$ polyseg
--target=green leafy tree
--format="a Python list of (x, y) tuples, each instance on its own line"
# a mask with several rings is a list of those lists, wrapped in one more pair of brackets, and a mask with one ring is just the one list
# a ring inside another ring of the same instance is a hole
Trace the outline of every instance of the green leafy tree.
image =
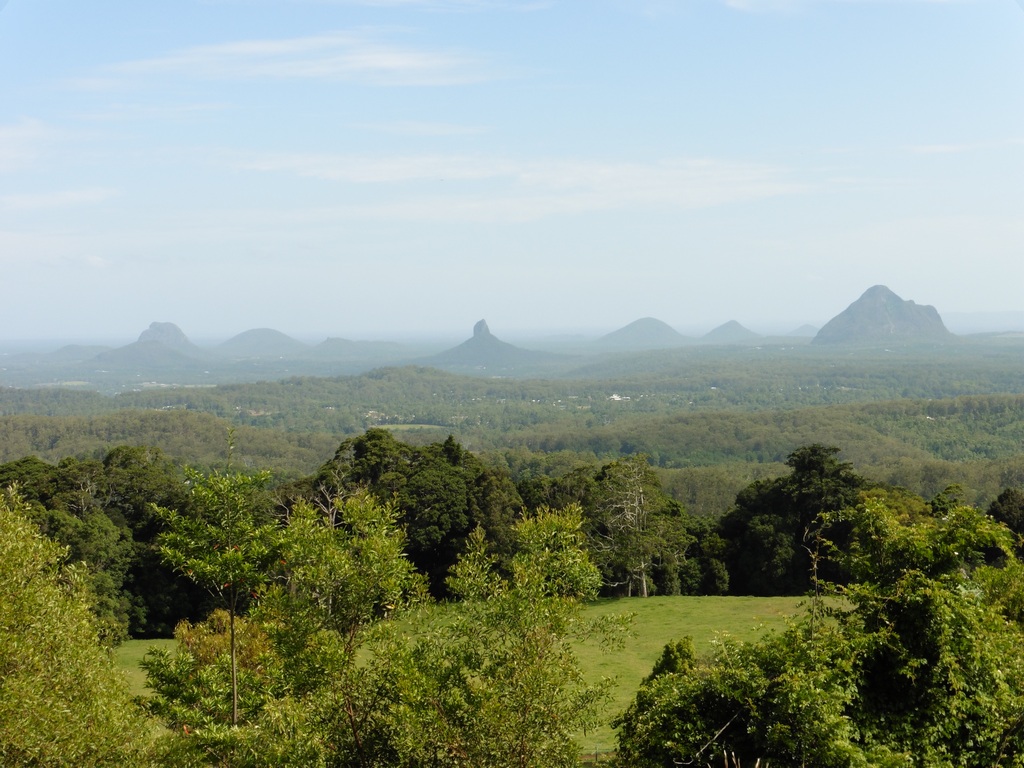
[(685, 578), (690, 586), (702, 579), (694, 572), (700, 570), (700, 562), (689, 557), (696, 551), (696, 538), (688, 529), (689, 518), (679, 504), (664, 494), (659, 480), (645, 455), (641, 454), (605, 465), (595, 476), (588, 527), (590, 549), (604, 576), (606, 592), (647, 597), (654, 589), (667, 594), (678, 594), (681, 590), (681, 578)]
[(98, 462), (67, 458), (54, 466), (31, 457), (0, 466), (0, 487), (17, 482), (33, 518), (41, 532), (69, 548), (69, 562), (81, 564), (84, 577), (95, 597), (92, 604), (105, 642), (114, 644), (128, 637), (133, 612), (132, 597), (126, 587), (127, 575), (132, 565), (133, 547), (131, 532), (109, 515), (102, 503), (103, 465)]
[(508, 577), (501, 576), (479, 530), (471, 536), (469, 548), (453, 570), (449, 585), (460, 601), (449, 605), (412, 643), (393, 646), (393, 680), (384, 731), (389, 748), (381, 765), (410, 766), (577, 766), (579, 749), (571, 734), (594, 723), (596, 707), (605, 694), (606, 686), (585, 684), (573, 648), (574, 641), (595, 634), (612, 644), (621, 625), (593, 625), (580, 618), (581, 601), (596, 596), (601, 577), (586, 551), (579, 508), (559, 512), (543, 510), (522, 520), (515, 529), (519, 547)]
[(376, 753), (373, 724), (383, 710), (374, 686), (368, 682), (388, 659), (375, 653), (375, 638), (387, 639), (395, 625), (388, 620), (425, 598), (425, 584), (404, 554), (405, 540), (394, 506), (380, 504), (366, 492), (335, 501), (327, 509), (302, 502), (295, 505), (280, 536), (276, 558), (258, 604), (245, 618), (235, 618), (241, 695), (239, 725), (232, 728), (223, 707), (231, 694), (229, 616), (221, 610), (199, 625), (179, 624), (177, 652), (152, 652), (145, 663), (155, 695), (154, 710), (173, 731), (163, 743), (165, 760), (171, 765), (314, 766), (343, 759), (360, 766)]
[(443, 442), (418, 447), (397, 441), (388, 430), (374, 428), (341, 444), (332, 460), (321, 467), (317, 475), (292, 486), (286, 493), (329, 509), (334, 498), (368, 490), (384, 503), (394, 501), (406, 530), (408, 555), (419, 571), (427, 576), (432, 594), (438, 597), (446, 596), (446, 577), (466, 545), (470, 532), (479, 526), (483, 526), (505, 564), (512, 553), (512, 526), (522, 507), (518, 493), (507, 474), (484, 466), (482, 462), (450, 436)]
[(849, 547), (837, 554), (851, 582), (838, 588), (829, 621), (821, 622), (814, 612), (782, 634), (752, 644), (726, 643), (691, 669), (656, 676), (644, 684), (620, 722), (619, 753), (623, 765), (646, 767), (708, 762), (710, 754), (735, 753), (744, 765), (761, 758), (773, 765), (856, 766), (987, 766), (1024, 764), (1024, 642), (1020, 564), (1012, 558), (1010, 532), (974, 508), (958, 506), (937, 518), (920, 499), (916, 505), (875, 491), (856, 506), (829, 514), (825, 523), (849, 525)]
[(1003, 523), (1016, 535), (1018, 542), (1015, 548), (1019, 558), (1024, 552), (1024, 488), (1010, 487), (1004, 489), (990, 505), (988, 509), (988, 514), (998, 521)]
[(236, 619), (254, 593), (269, 579), (271, 565), (277, 560), (278, 528), (269, 518), (260, 504), (261, 494), (269, 478), (269, 474), (216, 473), (205, 475), (189, 470), (187, 474), (191, 489), (191, 504), (186, 512), (162, 508), (158, 510), (168, 529), (159, 537), (161, 554), (168, 564), (211, 592), (227, 610), (229, 618), (231, 689), (231, 723), (237, 726), (239, 713)]
[[(795, 450), (786, 461), (791, 470), (788, 476), (754, 483), (740, 492), (732, 509), (718, 523), (718, 534), (728, 543), (725, 554), (731, 594), (783, 595), (807, 593), (812, 587), (821, 543), (825, 539), (841, 546), (845, 534), (842, 524), (837, 523), (827, 530), (822, 528), (823, 514), (855, 505), (859, 491), (866, 486), (866, 481), (853, 472), (849, 464), (837, 460), (838, 448), (815, 444)], [(837, 580), (841, 576), (830, 562), (826, 571), (817, 576)]]
[(96, 766), (148, 764), (148, 727), (140, 709), (132, 702), (126, 682), (101, 644), (81, 568), (69, 568), (64, 565), (66, 550), (43, 536), (28, 518), (28, 506), (15, 492), (0, 493), (0, 764), (7, 766)]

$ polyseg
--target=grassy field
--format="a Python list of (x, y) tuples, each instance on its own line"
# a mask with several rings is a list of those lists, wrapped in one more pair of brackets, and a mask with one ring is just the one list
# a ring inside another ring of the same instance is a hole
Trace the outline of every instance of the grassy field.
[[(706, 654), (717, 639), (726, 636), (741, 640), (754, 640), (766, 632), (783, 628), (787, 618), (801, 612), (804, 598), (781, 597), (765, 598), (743, 597), (652, 597), (597, 601), (586, 610), (590, 616), (619, 613), (634, 613), (632, 636), (623, 649), (610, 651), (589, 643), (579, 649), (579, 657), (588, 680), (595, 682), (607, 677), (615, 680), (612, 697), (604, 711), (604, 720), (609, 721), (629, 705), (642, 679), (648, 675), (666, 643), (687, 636), (693, 639), (697, 653)], [(577, 737), (584, 752), (608, 751), (614, 748), (614, 733), (607, 723), (594, 731)]]
[(145, 674), (141, 668), (140, 663), (147, 652), (152, 648), (172, 649), (176, 641), (172, 639), (157, 639), (153, 640), (129, 640), (119, 646), (115, 649), (115, 660), (124, 671), (129, 680), (132, 695), (143, 695), (149, 692), (145, 683)]
[[(615, 679), (612, 698), (604, 709), (603, 719), (607, 722), (628, 706), (640, 682), (649, 672), (667, 642), (687, 636), (692, 637), (698, 654), (708, 652), (717, 638), (727, 636), (741, 640), (753, 640), (767, 632), (784, 627), (786, 619), (801, 611), (803, 598), (703, 597), (652, 597), (645, 599), (612, 599), (595, 602), (586, 609), (587, 616), (629, 613), (634, 615), (631, 635), (624, 648), (610, 651), (591, 642), (580, 647), (579, 657), (588, 680), (596, 682), (604, 678)], [(126, 642), (116, 650), (117, 661), (129, 676), (134, 694), (146, 694), (145, 678), (139, 664), (150, 647), (172, 647), (174, 640), (135, 640)], [(607, 723), (593, 732), (577, 735), (584, 753), (605, 752), (614, 749), (614, 733)]]

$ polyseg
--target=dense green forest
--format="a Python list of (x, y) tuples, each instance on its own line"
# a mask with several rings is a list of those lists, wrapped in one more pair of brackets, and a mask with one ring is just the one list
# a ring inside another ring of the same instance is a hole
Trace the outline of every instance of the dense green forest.
[[(831, 446), (809, 444), (787, 455), (784, 474), (747, 485), (719, 520), (691, 515), (665, 492), (644, 455), (514, 481), (505, 469), (487, 465), (452, 438), (416, 447), (378, 428), (346, 440), (314, 474), (275, 485), (270, 474), (180, 467), (154, 448), (119, 446), (99, 460), (64, 459), (54, 466), (31, 456), (0, 466), (0, 591), (0, 659), (7, 710), (0, 707), (0, 758), (10, 765), (101, 765), (120, 762), (162, 765), (571, 766), (579, 759), (573, 733), (593, 724), (607, 687), (583, 682), (574, 647), (586, 637), (611, 650), (628, 639), (628, 619), (582, 620), (580, 607), (600, 594), (807, 594), (810, 608), (787, 632), (750, 643), (731, 643), (700, 659), (685, 638), (671, 643), (618, 722), (620, 765), (669, 766), (722, 750), (780, 765), (1016, 765), (1024, 752), (1017, 714), (1024, 705), (1019, 543), (1024, 524), (1024, 489), (1006, 488), (985, 512), (964, 504), (962, 488), (952, 483), (930, 500), (863, 476)], [(132, 703), (100, 648), (130, 633), (166, 633), (172, 625), (178, 647), (151, 652), (144, 663), (153, 697)], [(117, 730), (101, 740), (89, 736), (97, 717)], [(43, 658), (67, 653), (60, 675)]]
[[(671, 645), (618, 724), (622, 765), (667, 765), (706, 758), (708, 744), (777, 765), (1016, 765), (1024, 745), (1015, 712), (1024, 711), (1018, 556), (1024, 525), (1024, 385), (1018, 356), (954, 347), (938, 360), (918, 352), (858, 353), (840, 363), (806, 351), (773, 350), (755, 365), (743, 358), (766, 350), (652, 355), (648, 369), (618, 378), (482, 379), (421, 368), (385, 368), (356, 376), (101, 394), (60, 389), (0, 390), (0, 532), (12, 584), (32, 585), (0, 608), (0, 664), (9, 664), (6, 688), (26, 708), (55, 706), (30, 691), (45, 684), (57, 698), (76, 687), (26, 656), (23, 620), (42, 601), (62, 605), (46, 631), (67, 644), (79, 674), (105, 691), (88, 694), (99, 712), (112, 707), (138, 737), (91, 742), (80, 731), (99, 714), (84, 712), (59, 724), (40, 714), (38, 729), (52, 740), (25, 740), (0, 711), (0, 756), (6, 764), (317, 765), (507, 765), (511, 753), (525, 766), (572, 765), (579, 754), (571, 734), (592, 724), (603, 689), (582, 683), (572, 644), (596, 633), (609, 648), (629, 639), (621, 622), (582, 623), (578, 608), (594, 596), (701, 595), (810, 595), (810, 611), (782, 635), (697, 658), (683, 640)], [(133, 637), (172, 637), (179, 650), (154, 655), (145, 663), (154, 697), (143, 706), (126, 702), (96, 649)], [(943, 729), (952, 712), (964, 714), (957, 730)], [(139, 727), (149, 717), (168, 730)]]
[(637, 453), (646, 454), (662, 476), (663, 486), (692, 512), (714, 516), (723, 514), (740, 488), (754, 479), (781, 473), (786, 455), (797, 447), (815, 442), (842, 446), (845, 457), (876, 478), (931, 497), (954, 479), (965, 487), (970, 502), (985, 505), (1004, 487), (1021, 482), (1024, 393), (1021, 352), (1017, 347), (956, 345), (936, 351), (853, 352), (839, 357), (803, 349), (675, 350), (628, 359), (633, 368), (612, 378), (529, 380), (459, 376), (427, 368), (389, 368), (343, 378), (299, 378), (253, 384), (159, 389), (110, 395), (61, 389), (0, 389), (0, 461), (32, 454), (53, 462), (68, 456), (98, 458), (112, 446), (124, 443), (158, 446), (174, 459), (200, 466), (215, 466), (223, 460), (223, 435), (228, 426), (236, 429), (237, 461), (291, 478), (310, 472), (326, 459), (340, 440), (381, 425), (417, 444), (442, 440), (450, 434), (470, 450), (517, 473), (555, 471), (574, 463), (596, 464)]

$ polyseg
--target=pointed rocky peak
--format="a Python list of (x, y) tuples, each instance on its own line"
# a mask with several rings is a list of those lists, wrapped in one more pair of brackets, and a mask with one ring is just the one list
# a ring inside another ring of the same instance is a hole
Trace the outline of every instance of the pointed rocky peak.
[(928, 305), (918, 305), (909, 300), (904, 300), (884, 285), (876, 285), (870, 288), (844, 311), (825, 324), (812, 340), (814, 344), (863, 344), (893, 342), (923, 342), (946, 341), (952, 337), (935, 308)]
[(508, 368), (548, 360), (550, 356), (546, 353), (526, 350), (503, 341), (490, 332), (485, 320), (480, 320), (474, 325), (472, 337), (455, 347), (423, 360), (425, 364), (443, 367), (448, 366), (469, 366), (481, 368), (496, 369)]

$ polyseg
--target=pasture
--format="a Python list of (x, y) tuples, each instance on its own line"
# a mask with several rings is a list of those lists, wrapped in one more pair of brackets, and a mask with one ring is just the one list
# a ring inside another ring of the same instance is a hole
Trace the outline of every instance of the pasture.
[[(614, 734), (610, 725), (611, 719), (628, 706), (641, 681), (650, 671), (666, 643), (687, 636), (692, 637), (698, 654), (708, 653), (716, 641), (726, 636), (741, 640), (753, 640), (767, 632), (783, 628), (787, 618), (797, 615), (803, 608), (804, 598), (784, 597), (723, 597), (657, 596), (644, 599), (602, 599), (587, 606), (585, 616), (589, 618), (625, 613), (633, 615), (631, 632), (623, 648), (610, 650), (592, 642), (583, 644), (578, 650), (581, 666), (588, 681), (595, 682), (608, 677), (615, 681), (611, 694), (602, 714), (603, 725), (591, 732), (576, 735), (581, 747), (587, 753), (611, 751), (614, 747)], [(145, 676), (139, 665), (146, 652), (152, 647), (168, 648), (175, 643), (170, 639), (128, 641), (117, 648), (115, 654), (118, 663), (128, 676), (133, 694), (146, 695)]]

